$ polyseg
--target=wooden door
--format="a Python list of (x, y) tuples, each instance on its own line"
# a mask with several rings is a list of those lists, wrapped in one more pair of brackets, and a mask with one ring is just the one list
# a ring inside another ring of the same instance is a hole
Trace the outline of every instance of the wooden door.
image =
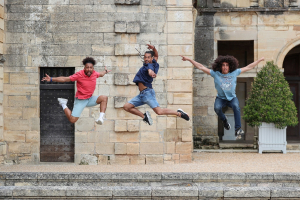
[[(299, 115), (299, 100), (300, 100), (299, 96), (299, 92), (300, 86), (299, 88), (300, 82), (300, 53), (295, 53), (297, 54), (287, 55), (286, 57), (283, 64), (284, 71), (284, 75), (289, 84), (291, 91), (293, 94), (293, 100), (297, 109), (298, 115), (298, 122), (300, 122)], [(300, 140), (300, 135), (299, 124), (294, 127), (287, 126), (287, 140)]]
[[(40, 162), (74, 162), (74, 124), (71, 124), (66, 117), (62, 108), (58, 103), (57, 98), (65, 98), (69, 100), (67, 105), (72, 111), (74, 100), (74, 82), (66, 83), (57, 83), (53, 82), (51, 83), (41, 82), (40, 89)], [(75, 68), (41, 68), (41, 78), (47, 73), (48, 75), (53, 77), (64, 76), (70, 76), (75, 72)]]

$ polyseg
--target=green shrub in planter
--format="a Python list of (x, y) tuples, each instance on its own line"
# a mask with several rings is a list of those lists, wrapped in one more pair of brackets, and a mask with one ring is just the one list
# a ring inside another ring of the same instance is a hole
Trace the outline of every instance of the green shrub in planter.
[(287, 126), (294, 126), (298, 124), (297, 111), (294, 103), (292, 99), (293, 94), (290, 90), (288, 82), (285, 79), (283, 74), (276, 65), (272, 62), (267, 62), (260, 72), (258, 72), (253, 84), (252, 85), (252, 89), (249, 97), (246, 101), (246, 105), (244, 108), (244, 114), (243, 119), (251, 126), (260, 126), (262, 122), (270, 123), (274, 123), (276, 128), (284, 128)]

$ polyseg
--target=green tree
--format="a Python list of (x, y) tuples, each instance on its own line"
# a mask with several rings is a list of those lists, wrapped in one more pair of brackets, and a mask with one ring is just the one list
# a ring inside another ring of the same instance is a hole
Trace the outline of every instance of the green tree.
[(243, 119), (251, 126), (260, 126), (262, 122), (270, 123), (274, 123), (276, 128), (284, 128), (287, 126), (294, 126), (298, 124), (297, 111), (294, 103), (292, 99), (293, 95), (289, 87), (288, 83), (285, 79), (283, 73), (279, 69), (277, 65), (276, 66), (273, 61), (271, 62), (267, 62), (260, 72), (257, 73), (257, 76), (252, 84), (252, 89), (249, 97), (246, 101), (246, 105), (244, 108), (244, 114)]

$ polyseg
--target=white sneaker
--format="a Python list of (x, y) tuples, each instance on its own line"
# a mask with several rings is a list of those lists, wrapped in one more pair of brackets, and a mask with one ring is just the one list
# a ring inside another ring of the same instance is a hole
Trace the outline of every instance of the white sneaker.
[(60, 98), (57, 99), (60, 105), (62, 106), (63, 105), (67, 105), (68, 99)]
[(104, 121), (104, 119), (103, 118), (99, 118), (94, 121), (99, 125), (103, 125)]

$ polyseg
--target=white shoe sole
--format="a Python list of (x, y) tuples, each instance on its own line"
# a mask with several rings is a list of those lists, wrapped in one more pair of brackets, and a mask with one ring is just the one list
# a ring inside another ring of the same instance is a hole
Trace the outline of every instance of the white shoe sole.
[(104, 121), (99, 120), (95, 120), (95, 122), (99, 125), (103, 125)]
[(150, 111), (146, 111), (146, 115), (149, 121), (150, 125), (154, 124), (153, 123), (153, 121), (149, 112)]
[[(180, 108), (176, 111), (180, 111), (185, 114), (188, 115), (188, 114), (181, 109)], [(190, 120), (191, 119), (187, 120), (190, 121)]]
[(58, 101), (60, 105), (64, 104), (62, 103), (67, 104), (68, 100), (68, 99), (61, 98), (57, 98)]

